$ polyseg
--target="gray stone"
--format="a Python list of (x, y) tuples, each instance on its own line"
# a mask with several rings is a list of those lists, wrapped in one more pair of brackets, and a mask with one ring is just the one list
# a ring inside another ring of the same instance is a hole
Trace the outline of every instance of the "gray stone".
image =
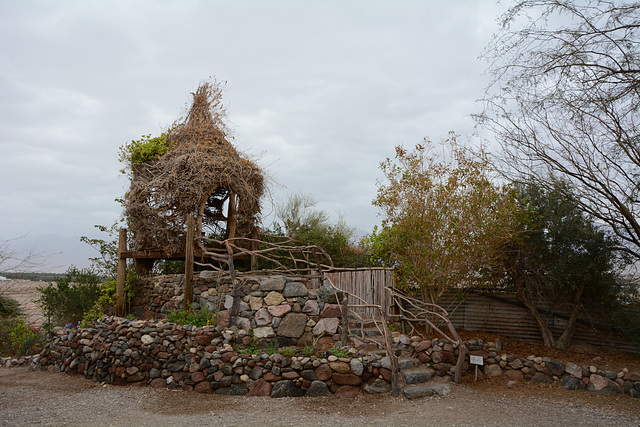
[(565, 372), (576, 378), (581, 379), (583, 375), (583, 372), (581, 367), (573, 363), (569, 362), (568, 362), (565, 367)]
[(433, 391), (440, 396), (448, 396), (451, 392), (451, 385), (446, 383), (442, 383), (444, 384), (439, 384), (432, 386)]
[(304, 332), (305, 327), (308, 320), (308, 315), (301, 313), (296, 313), (290, 312), (284, 317), (278, 326), (278, 335), (290, 338), (299, 338)]
[(273, 337), (275, 336), (275, 333), (272, 327), (268, 326), (263, 327), (253, 328), (253, 334), (256, 339), (261, 339)]
[(577, 378), (570, 376), (564, 376), (560, 381), (560, 385), (563, 389), (568, 390), (583, 390), (587, 388), (583, 381)]
[(277, 382), (273, 387), (271, 394), (271, 398), (292, 397), (300, 397), (305, 395), (305, 391), (295, 385), (295, 382), (291, 380), (283, 380)]
[(319, 313), (319, 308), (317, 300), (308, 300), (304, 305), (302, 309), (302, 312), (309, 315), (314, 316), (318, 315)]
[(363, 372), (364, 368), (363, 364), (362, 363), (359, 359), (353, 358), (355, 359), (351, 359), (350, 364), (351, 371), (354, 375), (359, 376), (361, 376)]
[(244, 317), (236, 317), (235, 321), (235, 325), (240, 329), (242, 329), (246, 331), (250, 331), (252, 329), (250, 320)]
[(308, 295), (308, 291), (306, 287), (303, 283), (299, 282), (289, 282), (285, 284), (283, 292), (284, 298), (301, 297), (305, 297)]
[(611, 380), (603, 376), (595, 374), (591, 374), (589, 378), (589, 383), (587, 387), (588, 390), (600, 393), (623, 394), (624, 390), (618, 384)]
[(406, 387), (403, 391), (406, 398), (411, 400), (426, 397), (430, 397), (434, 394), (434, 390), (430, 387), (425, 386), (421, 385)]
[(565, 372), (565, 368), (561, 362), (555, 361), (548, 361), (550, 362), (546, 362), (546, 366), (549, 371), (552, 375), (560, 376)]
[(373, 381), (365, 383), (363, 386), (364, 392), (371, 394), (382, 394), (387, 393), (391, 391), (391, 384), (382, 379), (378, 378)]
[(326, 383), (322, 381), (314, 380), (309, 387), (306, 392), (305, 397), (313, 397), (330, 396), (331, 394)]
[(272, 291), (282, 292), (285, 286), (286, 281), (285, 277), (281, 276), (272, 276), (261, 280), (260, 285), (260, 290), (265, 292)]
[(484, 375), (488, 377), (492, 377), (501, 376), (502, 374), (502, 370), (499, 365), (495, 364), (491, 364), (493, 365), (486, 365), (484, 368)]
[(432, 378), (435, 372), (432, 368), (427, 368), (419, 367), (402, 371), (402, 374), (405, 380), (406, 384), (416, 384), (428, 381)]
[(313, 328), (312, 332), (316, 336), (323, 336), (327, 335), (330, 336), (336, 333), (339, 325), (340, 324), (340, 320), (336, 318), (321, 318), (318, 322)]
[(551, 384), (555, 383), (554, 382), (553, 378), (541, 372), (537, 372), (532, 378), (531, 381), (542, 383)]
[(342, 299), (343, 293), (339, 291), (337, 293), (337, 299), (336, 297), (336, 293), (332, 287), (328, 284), (324, 284), (316, 290), (316, 293), (320, 302), (325, 303), (329, 303), (334, 304), (339, 303)]
[(259, 308), (261, 309), (257, 310), (254, 316), (257, 326), (266, 326), (270, 324), (272, 320), (272, 316), (267, 308)]

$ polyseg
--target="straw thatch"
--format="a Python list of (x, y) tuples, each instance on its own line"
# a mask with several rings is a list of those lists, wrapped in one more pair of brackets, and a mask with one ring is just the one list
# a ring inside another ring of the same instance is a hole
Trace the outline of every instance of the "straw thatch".
[(239, 153), (229, 141), (230, 137), (223, 120), (225, 113), (221, 103), (221, 89), (217, 83), (204, 82), (193, 95), (193, 104), (184, 118), (176, 123), (167, 133), (167, 140), (172, 146), (167, 152), (143, 163), (130, 165), (133, 173), (130, 190), (125, 201), (125, 215), (128, 219), (137, 250), (162, 249), (171, 254), (182, 253), (185, 247), (186, 215), (192, 215), (196, 220), (196, 237), (205, 234), (225, 238), (250, 236), (260, 216), (260, 199), (264, 190), (264, 175), (257, 165)]

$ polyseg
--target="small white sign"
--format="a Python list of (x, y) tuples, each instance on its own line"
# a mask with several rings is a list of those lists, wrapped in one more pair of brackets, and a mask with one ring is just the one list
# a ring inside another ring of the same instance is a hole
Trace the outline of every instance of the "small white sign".
[(483, 357), (481, 356), (470, 355), (470, 364), (477, 365), (483, 365)]

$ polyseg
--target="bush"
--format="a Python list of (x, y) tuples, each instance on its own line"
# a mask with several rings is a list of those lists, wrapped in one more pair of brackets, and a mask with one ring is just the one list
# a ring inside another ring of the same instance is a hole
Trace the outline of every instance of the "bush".
[(101, 295), (101, 290), (99, 285), (101, 278), (91, 269), (79, 269), (75, 267), (70, 267), (64, 276), (56, 280), (55, 284), (51, 284), (42, 288), (37, 288), (41, 295), (37, 301), (40, 305), (50, 325), (63, 325), (69, 323), (77, 324), (81, 322), (86, 312), (90, 310)]
[(38, 327), (26, 324), (23, 317), (15, 318), (3, 318), (0, 322), (0, 354), (5, 355), (9, 355), (17, 357), (36, 353), (40, 351), (44, 341), (44, 335)]
[(11, 298), (0, 295), (0, 318), (13, 318), (18, 317), (21, 313), (20, 307), (19, 303), (15, 300)]
[(191, 307), (186, 310), (182, 309), (168, 310), (166, 315), (169, 322), (181, 325), (192, 325), (196, 327), (199, 327), (211, 325), (217, 325), (218, 321), (218, 313), (205, 307), (198, 309)]

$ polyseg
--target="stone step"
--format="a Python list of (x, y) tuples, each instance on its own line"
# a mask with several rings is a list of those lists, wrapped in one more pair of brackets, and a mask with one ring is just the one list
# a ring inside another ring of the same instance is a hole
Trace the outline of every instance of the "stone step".
[(422, 366), (424, 367), (414, 367), (402, 370), (401, 369), (401, 373), (403, 377), (406, 384), (415, 384), (424, 383), (429, 381), (433, 378), (435, 374), (435, 370), (432, 368)]

